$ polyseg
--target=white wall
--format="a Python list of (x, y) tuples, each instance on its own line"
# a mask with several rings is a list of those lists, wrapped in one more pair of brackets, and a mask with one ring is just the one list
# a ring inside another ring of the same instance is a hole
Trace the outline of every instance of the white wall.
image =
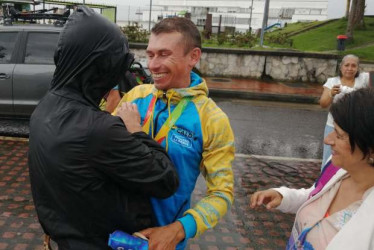
[[(328, 7), (328, 19), (339, 18), (343, 17), (345, 15), (346, 9), (346, 0), (329, 0)], [(372, 0), (365, 0), (366, 4), (365, 15), (374, 15), (374, 1)]]

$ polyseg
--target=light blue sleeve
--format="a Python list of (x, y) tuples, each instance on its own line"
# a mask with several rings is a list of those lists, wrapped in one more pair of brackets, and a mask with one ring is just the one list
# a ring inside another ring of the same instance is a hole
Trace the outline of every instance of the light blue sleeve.
[(178, 221), (180, 221), (184, 229), (185, 233), (185, 239), (193, 238), (195, 235), (197, 230), (197, 226), (195, 221), (192, 215), (188, 214), (178, 219)]

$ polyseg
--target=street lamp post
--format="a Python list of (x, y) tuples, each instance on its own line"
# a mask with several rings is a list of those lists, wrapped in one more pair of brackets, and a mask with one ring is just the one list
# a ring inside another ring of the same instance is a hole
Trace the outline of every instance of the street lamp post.
[[(45, 10), (45, 0), (43, 0), (43, 10)], [(43, 24), (45, 24), (45, 18), (43, 16)]]
[(152, 8), (152, 0), (150, 0), (150, 4), (149, 19), (149, 33), (151, 30), (151, 22)]
[(252, 29), (251, 28), (252, 13), (253, 9), (253, 0), (252, 0), (250, 10), (249, 26), (249, 31), (250, 33)]
[(265, 0), (264, 14), (262, 26), (261, 32), (260, 43), (261, 48), (263, 45), (264, 34), (268, 19), (269, 5), (269, 1), (271, 0)]

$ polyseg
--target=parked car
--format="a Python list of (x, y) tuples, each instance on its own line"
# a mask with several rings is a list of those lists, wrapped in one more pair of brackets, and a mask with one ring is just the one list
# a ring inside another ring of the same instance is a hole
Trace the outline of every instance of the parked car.
[(0, 116), (30, 116), (41, 98), (43, 97), (49, 88), (55, 68), (53, 58), (61, 29), (62, 28), (49, 25), (15, 25), (11, 26), (0, 26)]
[[(0, 26), (0, 116), (10, 116), (29, 117), (37, 105), (40, 100), (45, 94), (49, 88), (55, 68), (54, 61), (54, 54), (62, 28), (50, 25), (15, 25), (11, 26)], [(130, 70), (135, 82), (139, 83), (149, 83), (153, 82), (152, 78), (148, 69), (138, 62), (135, 62)]]

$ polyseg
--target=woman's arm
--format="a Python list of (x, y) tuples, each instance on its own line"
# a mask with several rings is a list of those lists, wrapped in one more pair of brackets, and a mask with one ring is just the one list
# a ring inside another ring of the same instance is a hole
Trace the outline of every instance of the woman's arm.
[[(325, 86), (322, 94), (323, 95), (321, 95), (319, 103), (322, 108), (326, 108), (330, 106), (328, 105), (331, 105), (333, 98), (331, 94), (331, 91), (332, 90), (326, 87)], [(331, 98), (330, 96), (331, 95)]]
[(330, 106), (332, 102), (335, 95), (340, 93), (340, 85), (333, 85), (331, 89), (325, 84), (324, 87), (324, 89), (320, 99), (320, 105), (322, 108), (326, 108)]
[(276, 188), (272, 188), (267, 190), (255, 192), (251, 197), (250, 202), (250, 207), (253, 208), (263, 205), (268, 209), (272, 209), (274, 208), (283, 212), (288, 213), (296, 213), (299, 208), (308, 198), (310, 193), (314, 188), (312, 185), (308, 190), (303, 188), (299, 189), (293, 189), (285, 187)]
[(282, 195), (283, 198), (279, 206), (276, 207), (276, 209), (286, 213), (296, 213), (302, 204), (308, 200), (309, 195), (314, 188), (315, 188), (313, 184), (311, 187), (307, 189), (303, 188), (299, 189), (293, 189), (285, 187), (275, 188), (273, 189), (278, 192)]

